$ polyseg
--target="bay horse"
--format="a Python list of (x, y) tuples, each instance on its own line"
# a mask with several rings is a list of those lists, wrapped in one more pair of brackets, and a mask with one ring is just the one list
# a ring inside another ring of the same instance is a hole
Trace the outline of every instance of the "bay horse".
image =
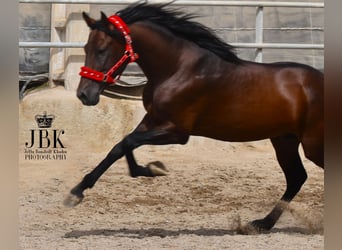
[(323, 73), (307, 65), (292, 62), (264, 63), (257, 63), (240, 59), (236, 54), (233, 47), (220, 39), (207, 27), (192, 20), (193, 16), (170, 8), (166, 5), (151, 5), (144, 2), (128, 6), (109, 18), (101, 11), (101, 20), (96, 20), (83, 13), (83, 17), (90, 29), (89, 39), (84, 48), (86, 53), (85, 66), (81, 68), (81, 78), (77, 91), (77, 95), (84, 105), (97, 105), (102, 92), (120, 76), (128, 64), (135, 61), (140, 67), (148, 80), (143, 92), (143, 103), (146, 113), (144, 117), (134, 130), (113, 147), (106, 157), (72, 189), (65, 201), (65, 205), (74, 206), (82, 201), (85, 189), (92, 188), (101, 175), (118, 159), (126, 156), (131, 177), (145, 176), (152, 177), (160, 174), (151, 168), (138, 165), (133, 154), (133, 150), (144, 145), (186, 144), (190, 136), (201, 136), (229, 142), (241, 142), (266, 139), (270, 139), (275, 150), (276, 157), (286, 177), (286, 190), (271, 212), (261, 219), (246, 224), (258, 232), (270, 230), (279, 218), (289, 202), (294, 198), (307, 178), (298, 150), (301, 143), (305, 156), (319, 167), (324, 168), (323, 100), (324, 78)]

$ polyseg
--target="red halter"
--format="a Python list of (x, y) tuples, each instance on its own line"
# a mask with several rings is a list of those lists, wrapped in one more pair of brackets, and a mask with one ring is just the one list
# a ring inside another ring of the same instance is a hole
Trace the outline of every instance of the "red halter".
[(108, 18), (108, 21), (112, 23), (124, 36), (126, 42), (124, 55), (120, 58), (116, 64), (107, 71), (107, 73), (100, 72), (84, 66), (81, 69), (79, 75), (86, 78), (100, 82), (105, 82), (109, 84), (114, 84), (115, 80), (112, 76), (128, 59), (130, 64), (138, 59), (138, 55), (133, 50), (131, 36), (129, 35), (130, 31), (124, 21), (117, 15), (113, 15)]

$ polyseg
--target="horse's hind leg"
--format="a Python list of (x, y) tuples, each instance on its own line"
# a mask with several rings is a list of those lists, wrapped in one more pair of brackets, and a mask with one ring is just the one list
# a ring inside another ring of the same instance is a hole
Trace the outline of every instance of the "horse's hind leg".
[(249, 226), (252, 226), (253, 230), (257, 230), (258, 232), (271, 229), (277, 221), (290, 201), (294, 198), (306, 180), (307, 179), (307, 175), (299, 155), (298, 148), (300, 142), (295, 135), (287, 135), (283, 136), (271, 139), (271, 140), (276, 152), (277, 159), (285, 175), (286, 179), (287, 186), (285, 192), (280, 200), (269, 214), (264, 218), (260, 220), (256, 220), (250, 223)]

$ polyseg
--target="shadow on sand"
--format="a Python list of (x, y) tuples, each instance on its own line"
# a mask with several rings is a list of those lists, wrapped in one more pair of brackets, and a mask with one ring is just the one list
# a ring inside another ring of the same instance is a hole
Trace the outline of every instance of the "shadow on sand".
[[(204, 228), (189, 230), (191, 229), (181, 229), (171, 230), (160, 228), (136, 229), (131, 229), (124, 228), (120, 229), (104, 229), (82, 230), (74, 230), (65, 234), (63, 238), (77, 238), (91, 236), (109, 236), (122, 237), (135, 238), (158, 237), (174, 237), (184, 235), (209, 236), (239, 235), (238, 229), (214, 229)], [(287, 227), (285, 228), (275, 228), (268, 232), (264, 232), (263, 234), (281, 233), (292, 234), (301, 234), (305, 235), (316, 234), (322, 234), (322, 232), (314, 232), (308, 229), (296, 227)]]

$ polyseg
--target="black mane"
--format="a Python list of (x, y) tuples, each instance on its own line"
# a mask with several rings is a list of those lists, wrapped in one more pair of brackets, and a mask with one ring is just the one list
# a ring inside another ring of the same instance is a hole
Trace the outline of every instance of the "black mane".
[(140, 21), (148, 21), (168, 29), (175, 35), (195, 43), (199, 46), (212, 52), (224, 60), (235, 63), (243, 62), (235, 54), (233, 46), (226, 43), (216, 36), (212, 30), (197, 22), (191, 21), (191, 19), (196, 16), (190, 14), (186, 14), (180, 11), (167, 9), (168, 4), (157, 4), (151, 5), (144, 2), (144, 3), (133, 4), (115, 14), (119, 15), (128, 25)]

